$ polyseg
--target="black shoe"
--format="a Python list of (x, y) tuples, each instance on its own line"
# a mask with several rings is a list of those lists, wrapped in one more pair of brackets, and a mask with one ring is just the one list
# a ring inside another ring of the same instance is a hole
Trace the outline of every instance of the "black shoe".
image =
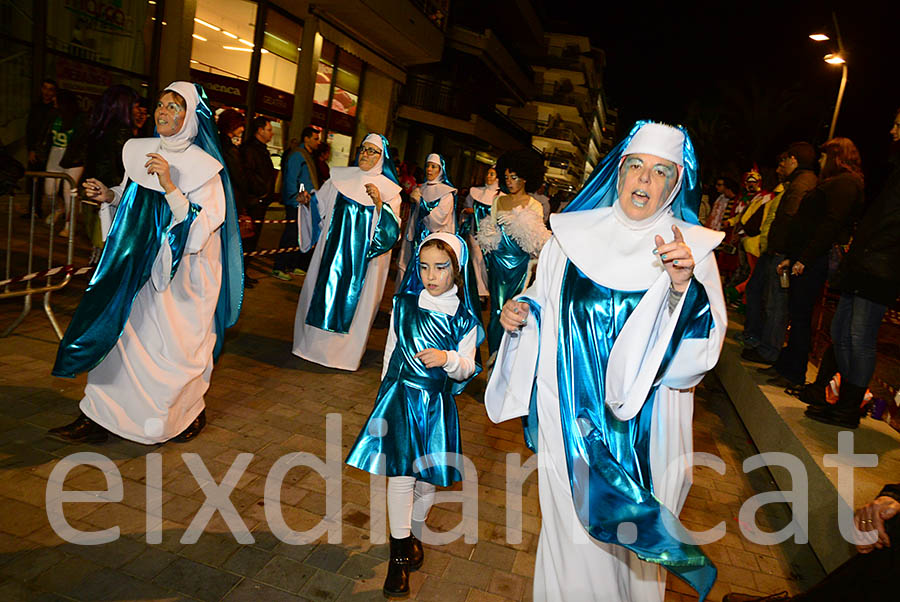
[(752, 362), (762, 364), (769, 366), (773, 366), (775, 362), (763, 358), (756, 348), (747, 348), (742, 351), (741, 356), (742, 359)]
[(827, 404), (823, 405), (810, 406), (805, 410), (805, 415), (815, 421), (848, 429), (855, 429), (859, 427), (860, 418), (858, 410), (848, 412), (841, 408)]
[(757, 371), (767, 376), (780, 376), (780, 375), (774, 365), (771, 365), (765, 368), (757, 368)]
[(785, 591), (766, 596), (760, 596), (736, 593), (727, 594), (722, 598), (722, 602), (789, 602), (791, 596)]
[(180, 443), (189, 441), (196, 437), (202, 431), (206, 424), (205, 408), (188, 427), (178, 435), (171, 440)]
[(386, 576), (383, 587), (384, 596), (403, 599), (409, 595), (409, 577), (412, 542), (412, 535), (402, 539), (396, 539), (390, 536), (390, 559)]
[(259, 281), (258, 279), (251, 277), (245, 274), (244, 278), (244, 282), (253, 285), (257, 284)]
[(415, 535), (410, 535), (411, 539), (410, 552), (410, 563), (409, 567), (411, 572), (420, 569), (424, 562), (424, 550), (421, 541), (417, 539)]
[(812, 406), (819, 406), (827, 404), (825, 397), (826, 391), (824, 387), (820, 386), (818, 382), (813, 382), (806, 385), (801, 389), (797, 397), (806, 404)]
[(244, 288), (247, 289), (253, 289), (254, 287), (254, 283), (250, 282), (249, 280), (245, 279), (244, 282)]
[(71, 423), (67, 425), (51, 429), (47, 432), (53, 436), (70, 442), (83, 443), (100, 443), (105, 442), (108, 438), (108, 431), (89, 418), (82, 412), (77, 419)]

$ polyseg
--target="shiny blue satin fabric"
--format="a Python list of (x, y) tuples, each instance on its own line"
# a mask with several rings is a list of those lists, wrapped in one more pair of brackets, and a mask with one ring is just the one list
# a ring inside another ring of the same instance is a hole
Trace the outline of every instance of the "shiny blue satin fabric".
[[(676, 517), (654, 497), (649, 458), (653, 408), (657, 386), (652, 387), (646, 402), (638, 414), (629, 421), (619, 421), (605, 404), (605, 382), (608, 361), (614, 342), (646, 291), (622, 292), (598, 285), (569, 262), (564, 276), (560, 304), (559, 345), (557, 362), (560, 414), (573, 500), (580, 520), (595, 539), (627, 547), (644, 560), (660, 564), (697, 590), (702, 600), (713, 586), (716, 568), (697, 546), (688, 543), (691, 539)], [(709, 305), (703, 287), (692, 282), (659, 374), (664, 374), (682, 339), (688, 334), (700, 336), (708, 326)], [(627, 542), (619, 540), (618, 531), (623, 522), (636, 526), (636, 538)]]
[(484, 253), (485, 264), (488, 272), (488, 286), (490, 297), (490, 318), (487, 329), (487, 335), (490, 354), (494, 354), (499, 348), (504, 330), (500, 323), (500, 312), (506, 301), (521, 293), (525, 286), (528, 275), (528, 265), (531, 258), (505, 231), (503, 226), (498, 225), (502, 233), (500, 244), (496, 250)]
[(461, 221), (460, 224), (458, 234), (462, 236), (469, 234), (475, 234), (479, 231), (480, 223), (491, 211), (491, 206), (485, 205), (476, 201), (473, 207), (473, 213), (469, 215), (467, 219)]
[(373, 258), (389, 252), (400, 237), (400, 222), (389, 205), (383, 204), (376, 229), (366, 254), (367, 261)]
[(72, 378), (97, 366), (117, 342), (129, 317), (135, 297), (150, 277), (152, 268), (163, 241), (170, 245), (173, 259), (171, 275), (174, 276), (182, 258), (191, 224), (202, 208), (192, 203), (184, 220), (166, 232), (172, 220), (172, 214), (163, 194), (130, 182), (122, 196), (100, 260), (60, 344), (52, 373), (56, 376)]
[[(451, 380), (442, 367), (428, 368), (414, 354), (428, 348), (455, 350), (463, 338), (474, 328), (480, 328), (478, 321), (466, 304), (461, 302), (455, 316), (418, 307), (419, 292), (402, 291), (394, 297), (392, 327), (396, 332), (397, 341), (376, 399), (374, 408), (345, 461), (350, 465), (369, 472), (389, 476), (411, 476), (438, 486), (446, 486), (463, 478), (462, 465), (453, 462), (453, 454), (462, 454), (458, 415), (454, 397), (481, 371), (478, 365), (472, 376), (464, 381)], [(433, 467), (422, 463), (426, 456), (430, 456)]]
[(207, 97), (201, 85), (194, 83), (201, 101), (197, 107), (198, 133), (193, 142), (224, 166), (219, 173), (225, 195), (225, 218), (220, 230), (220, 236), (222, 248), (221, 261), (222, 269), (220, 290), (214, 317), (216, 338), (213, 355), (217, 360), (223, 348), (225, 338), (224, 331), (237, 322), (242, 305), (244, 288), (244, 261), (236, 206), (230, 174), (225, 166), (225, 161), (219, 143), (219, 135)]
[[(609, 151), (603, 160), (594, 170), (579, 194), (565, 207), (564, 212), (579, 211), (612, 206), (618, 195), (617, 188), (619, 163), (623, 152), (633, 137), (642, 126), (652, 122), (645, 120), (637, 121), (627, 136)], [(701, 195), (699, 176), (699, 163), (690, 137), (686, 129), (681, 125), (675, 127), (684, 134), (683, 153), (683, 172), (682, 185), (672, 202), (672, 211), (676, 218), (694, 224), (699, 224), (698, 213)]]
[(325, 241), (320, 265), (305, 324), (327, 331), (344, 334), (348, 333), (354, 317), (365, 281), (369, 259), (389, 251), (399, 236), (399, 224), (388, 205), (384, 205), (371, 239), (372, 223), (376, 218), (375, 206), (359, 204), (338, 191), (333, 210), (331, 221)]
[(375, 218), (375, 206), (359, 204), (338, 191), (335, 202), (312, 298), (306, 320), (307, 324), (327, 331), (347, 334), (353, 319), (365, 279), (372, 223)]

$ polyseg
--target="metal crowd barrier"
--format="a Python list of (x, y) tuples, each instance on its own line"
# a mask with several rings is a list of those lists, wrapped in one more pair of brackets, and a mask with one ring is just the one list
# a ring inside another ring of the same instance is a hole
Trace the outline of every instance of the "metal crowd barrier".
[[(63, 334), (57, 321), (50, 303), (52, 291), (63, 289), (71, 280), (72, 272), (67, 270), (59, 282), (53, 283), (53, 274), (48, 274), (44, 286), (33, 286), (32, 279), (20, 280), (12, 277), (11, 272), (13, 231), (14, 196), (10, 193), (7, 226), (5, 280), (13, 282), (5, 284), (0, 295), (0, 300), (15, 297), (24, 297), (23, 310), (16, 319), (0, 336), (5, 337), (10, 335), (24, 320), (32, 309), (32, 295), (43, 293), (43, 308), (58, 338), (62, 339)], [(27, 171), (24, 176), (32, 178), (32, 188), (27, 247), (27, 267), (26, 274), (31, 274), (34, 267), (36, 208), (42, 200), (43, 190), (39, 189), (40, 179), (57, 179), (69, 182), (71, 202), (67, 206), (64, 223), (69, 223), (65, 266), (72, 266), (77, 219), (75, 218), (79, 200), (76, 182), (67, 173), (36, 171)], [(53, 196), (50, 205), (50, 225), (47, 249), (47, 271), (60, 272), (53, 269), (53, 255), (56, 231), (57, 194)], [(19, 289), (15, 286), (23, 281), (25, 286)]]

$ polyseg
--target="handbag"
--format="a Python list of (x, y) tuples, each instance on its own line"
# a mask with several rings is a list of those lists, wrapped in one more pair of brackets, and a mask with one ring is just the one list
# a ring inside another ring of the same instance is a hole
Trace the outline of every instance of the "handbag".
[(255, 235), (255, 226), (251, 217), (246, 212), (238, 215), (238, 220), (240, 235), (242, 239), (250, 238)]

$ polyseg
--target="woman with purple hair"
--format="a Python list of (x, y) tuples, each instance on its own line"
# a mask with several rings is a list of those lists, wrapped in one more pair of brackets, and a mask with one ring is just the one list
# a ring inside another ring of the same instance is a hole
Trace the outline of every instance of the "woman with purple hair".
[[(135, 91), (124, 85), (114, 85), (107, 89), (95, 105), (91, 118), (85, 143), (89, 152), (85, 152), (85, 164), (84, 181), (91, 178), (104, 182), (120, 182), (124, 176), (125, 170), (122, 159), (122, 150), (126, 141), (133, 137), (132, 120), (132, 111), (139, 98)], [(99, 213), (94, 207), (90, 207), (86, 214), (86, 231), (93, 245), (91, 263), (96, 263), (99, 259), (103, 243)]]

